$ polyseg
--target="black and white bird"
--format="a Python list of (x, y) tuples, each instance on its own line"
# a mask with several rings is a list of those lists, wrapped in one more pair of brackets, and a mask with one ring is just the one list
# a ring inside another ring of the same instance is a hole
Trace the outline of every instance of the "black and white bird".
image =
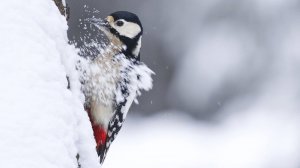
[(97, 145), (96, 149), (100, 158), (100, 163), (102, 164), (105, 158), (107, 152), (111, 144), (120, 130), (128, 112), (130, 107), (139, 95), (141, 90), (148, 90), (152, 88), (152, 80), (151, 76), (153, 73), (147, 66), (140, 61), (140, 52), (143, 32), (143, 28), (138, 16), (132, 13), (124, 11), (120, 11), (111, 14), (107, 17), (105, 26), (99, 26), (98, 28), (104, 32), (110, 42), (99, 56), (89, 62), (83, 87), (86, 99), (85, 108), (89, 115), (93, 128), (95, 138)]

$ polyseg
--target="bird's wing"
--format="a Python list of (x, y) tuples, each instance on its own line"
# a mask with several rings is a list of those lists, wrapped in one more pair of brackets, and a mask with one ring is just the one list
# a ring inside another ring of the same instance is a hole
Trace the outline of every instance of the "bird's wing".
[[(98, 151), (97, 151), (100, 158), (100, 162), (101, 164), (104, 160), (106, 156), (106, 154), (111, 144), (114, 140), (121, 129), (123, 123), (125, 119), (130, 107), (132, 104), (132, 103), (136, 97), (136, 93), (129, 93), (128, 95), (122, 102), (116, 103), (115, 107), (115, 111), (113, 116), (110, 121), (108, 126), (107, 133), (106, 142), (104, 146), (98, 149)], [(123, 88), (125, 90), (121, 91), (124, 92), (124, 93), (128, 91), (127, 89)]]

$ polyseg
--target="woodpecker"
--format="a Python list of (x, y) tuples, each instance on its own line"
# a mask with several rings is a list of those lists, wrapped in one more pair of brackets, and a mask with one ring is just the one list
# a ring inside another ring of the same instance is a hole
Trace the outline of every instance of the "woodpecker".
[(100, 163), (102, 164), (106, 156), (108, 150), (122, 126), (130, 107), (137, 96), (139, 96), (141, 90), (148, 90), (152, 88), (152, 80), (151, 76), (153, 73), (145, 64), (140, 61), (140, 53), (143, 31), (142, 25), (137, 15), (126, 11), (120, 11), (110, 14), (106, 19), (105, 23), (97, 27), (107, 36), (109, 43), (103, 51), (95, 58), (90, 61), (88, 65), (89, 69), (86, 73), (86, 76), (83, 88), (86, 99), (85, 108), (90, 118), (94, 133), (94, 136), (97, 144), (96, 149), (100, 159)]

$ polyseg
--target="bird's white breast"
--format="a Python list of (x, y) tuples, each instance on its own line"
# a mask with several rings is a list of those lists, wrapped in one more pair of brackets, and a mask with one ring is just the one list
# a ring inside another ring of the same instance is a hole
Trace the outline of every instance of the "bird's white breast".
[(120, 64), (114, 57), (113, 53), (108, 52), (103, 54), (91, 62), (89, 75), (90, 81), (89, 85), (90, 95), (91, 93), (90, 100), (91, 114), (95, 124), (100, 124), (106, 128), (114, 112), (114, 108), (116, 88), (117, 84), (120, 79)]

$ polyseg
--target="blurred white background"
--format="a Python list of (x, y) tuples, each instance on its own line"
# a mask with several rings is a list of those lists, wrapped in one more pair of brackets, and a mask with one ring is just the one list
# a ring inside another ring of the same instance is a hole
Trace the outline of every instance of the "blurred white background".
[(173, 0), (154, 0), (150, 1), (128, 0), (95, 0), (73, 1), (66, 1), (71, 9), (69, 39), (78, 39), (81, 31), (78, 20), (90, 16), (85, 11), (87, 7), (99, 10), (102, 18), (114, 11), (121, 10), (127, 10), (138, 14), (143, 22), (145, 33), (143, 37), (142, 60), (156, 72), (153, 90), (140, 98), (140, 105), (134, 107), (128, 120), (108, 154), (104, 167), (146, 167), (213, 168), (300, 168), (300, 162), (300, 74), (300, 0), (194, 0), (187, 1)]

